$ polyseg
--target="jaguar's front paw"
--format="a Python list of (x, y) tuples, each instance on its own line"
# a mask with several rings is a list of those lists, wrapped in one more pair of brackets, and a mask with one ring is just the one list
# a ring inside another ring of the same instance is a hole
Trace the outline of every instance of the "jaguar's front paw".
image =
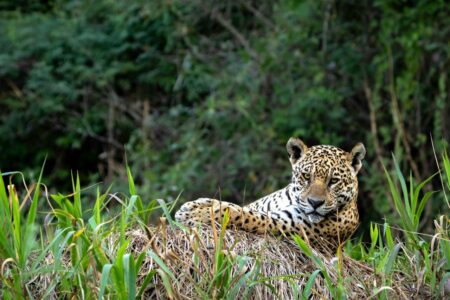
[(210, 223), (210, 213), (211, 207), (213, 207), (216, 200), (207, 198), (200, 198), (194, 201), (187, 202), (181, 206), (179, 210), (176, 212), (175, 217), (178, 222), (185, 224), (189, 226), (193, 226), (197, 223)]

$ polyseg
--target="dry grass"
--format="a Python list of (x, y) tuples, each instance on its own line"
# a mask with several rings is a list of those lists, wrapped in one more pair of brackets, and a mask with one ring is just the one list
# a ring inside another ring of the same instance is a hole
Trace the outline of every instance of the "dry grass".
[[(315, 261), (305, 255), (293, 241), (285, 238), (260, 235), (229, 229), (224, 232), (222, 238), (223, 244), (219, 250), (220, 231), (206, 226), (200, 228), (185, 230), (177, 229), (162, 222), (158, 227), (151, 227), (146, 231), (138, 229), (127, 232), (127, 237), (130, 242), (127, 250), (135, 254), (151, 250), (162, 259), (159, 263), (147, 255), (138, 275), (137, 282), (139, 286), (149, 272), (157, 270), (143, 296), (147, 299), (194, 299), (208, 297), (219, 298), (220, 291), (210, 285), (218, 271), (215, 261), (217, 253), (221, 253), (232, 265), (233, 281), (229, 287), (233, 287), (245, 274), (254, 273), (253, 280), (246, 281), (239, 291), (239, 298), (247, 297), (253, 299), (293, 299), (301, 296), (311, 274), (320, 268)], [(324, 269), (316, 276), (311, 289), (311, 299), (333, 299), (322, 272), (327, 272), (336, 287), (340, 281), (347, 299), (358, 299), (377, 298), (377, 293), (384, 290), (389, 298), (401, 299), (426, 298), (430, 296), (429, 289), (423, 286), (418, 290), (414, 288), (414, 280), (397, 273), (393, 284), (385, 288), (381, 285), (383, 275), (377, 275), (372, 267), (351, 258), (343, 253), (338, 257), (313, 251), (314, 255), (322, 261)], [(35, 278), (33, 283), (27, 286), (37, 289), (33, 294), (38, 298), (52, 281), (51, 275)], [(109, 251), (115, 253), (119, 235), (113, 233), (106, 242)], [(244, 268), (238, 269), (236, 261), (236, 257), (248, 257)], [(166, 282), (162, 281), (163, 274), (172, 273), (176, 280), (170, 280), (171, 276), (166, 276)], [(51, 298), (59, 298), (57, 287)], [(52, 257), (47, 257), (46, 264), (52, 264)], [(67, 260), (63, 265), (71, 264), (67, 255)], [(92, 288), (98, 290), (98, 286)]]

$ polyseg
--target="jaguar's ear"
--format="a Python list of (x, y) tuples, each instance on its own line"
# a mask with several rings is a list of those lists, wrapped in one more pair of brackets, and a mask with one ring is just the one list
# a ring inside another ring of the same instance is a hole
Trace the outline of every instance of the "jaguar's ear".
[(351, 165), (355, 171), (355, 173), (358, 173), (362, 166), (362, 161), (366, 153), (366, 149), (362, 143), (357, 143), (348, 155), (348, 160), (350, 161)]
[(307, 150), (307, 146), (300, 139), (291, 137), (288, 141), (286, 147), (289, 154), (289, 158), (292, 165), (293, 165), (304, 155)]

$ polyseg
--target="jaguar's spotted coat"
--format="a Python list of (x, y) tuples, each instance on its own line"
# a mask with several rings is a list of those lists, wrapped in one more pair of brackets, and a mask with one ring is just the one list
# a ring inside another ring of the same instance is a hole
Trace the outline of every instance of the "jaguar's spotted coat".
[(261, 233), (294, 233), (305, 234), (312, 243), (323, 242), (329, 242), (334, 245), (350, 237), (358, 226), (359, 218), (357, 207), (358, 184), (357, 174), (361, 167), (366, 152), (363, 144), (358, 143), (349, 153), (334, 146), (324, 145), (313, 146), (309, 148), (298, 138), (290, 138), (287, 144), (287, 148), (292, 166), (292, 182), (287, 186), (244, 207), (238, 205), (213, 199), (203, 198), (190, 202), (185, 203), (176, 214), (176, 219), (180, 222), (191, 226), (198, 222), (209, 223), (212, 217), (217, 221), (221, 220), (225, 210), (229, 210), (230, 224), (247, 231)]

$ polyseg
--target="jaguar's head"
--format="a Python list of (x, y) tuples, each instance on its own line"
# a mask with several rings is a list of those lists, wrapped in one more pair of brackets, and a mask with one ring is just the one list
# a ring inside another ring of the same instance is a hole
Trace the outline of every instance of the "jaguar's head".
[(289, 154), (293, 170), (292, 181), (292, 186), (295, 193), (295, 197), (299, 204), (301, 210), (308, 218), (311, 223), (318, 223), (325, 219), (326, 216), (331, 214), (342, 208), (351, 201), (356, 201), (358, 192), (358, 185), (357, 174), (361, 167), (366, 151), (363, 143), (357, 143), (349, 153), (337, 147), (326, 145), (320, 145), (308, 147), (298, 138), (290, 138), (287, 144), (287, 150)]

